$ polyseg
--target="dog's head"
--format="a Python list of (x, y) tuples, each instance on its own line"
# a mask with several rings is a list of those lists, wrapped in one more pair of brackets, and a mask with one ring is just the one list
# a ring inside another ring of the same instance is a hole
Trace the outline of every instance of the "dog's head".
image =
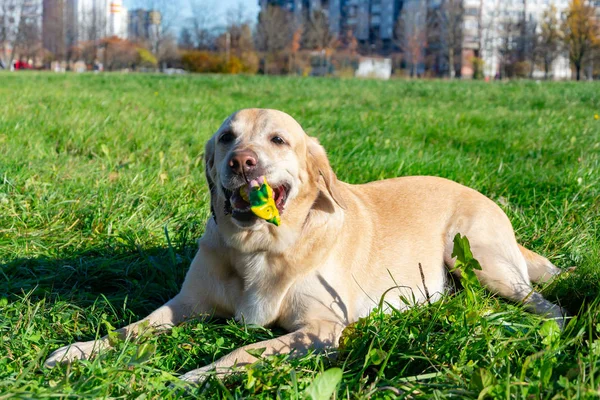
[[(306, 135), (302, 128), (291, 116), (276, 110), (246, 109), (237, 112), (228, 117), (207, 144), (205, 150), (206, 174), (211, 193), (211, 204), (219, 229), (230, 236), (238, 235), (237, 241), (248, 239), (250, 235), (263, 236), (259, 241), (271, 242), (265, 235), (282, 237), (283, 232), (299, 231), (315, 207), (333, 213), (337, 207), (345, 207), (336, 177), (330, 166), (324, 150), (317, 140)], [(275, 203), (281, 216), (281, 227), (275, 227), (256, 217), (250, 210), (250, 205), (240, 197), (240, 188), (261, 177), (265, 178), (273, 189)]]

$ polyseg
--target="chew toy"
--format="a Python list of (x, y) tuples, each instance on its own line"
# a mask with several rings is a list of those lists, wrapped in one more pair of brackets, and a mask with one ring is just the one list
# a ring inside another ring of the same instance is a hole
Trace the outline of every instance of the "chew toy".
[(274, 198), (273, 189), (270, 187), (265, 179), (261, 177), (257, 180), (252, 180), (248, 186), (244, 186), (240, 191), (241, 198), (250, 203), (251, 211), (258, 217), (276, 226), (280, 226), (280, 216)]

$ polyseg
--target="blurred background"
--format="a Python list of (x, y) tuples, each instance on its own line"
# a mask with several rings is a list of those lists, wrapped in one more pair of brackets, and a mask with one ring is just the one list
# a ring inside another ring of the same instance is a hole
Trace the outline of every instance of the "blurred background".
[(468, 79), (600, 79), (600, 0), (246, 0), (129, 0), (0, 0), (0, 68), (9, 70), (48, 69), (58, 72), (113, 71), (179, 74), (192, 72), (207, 73), (286, 74), (308, 76), (372, 77), (386, 79), (393, 77)]

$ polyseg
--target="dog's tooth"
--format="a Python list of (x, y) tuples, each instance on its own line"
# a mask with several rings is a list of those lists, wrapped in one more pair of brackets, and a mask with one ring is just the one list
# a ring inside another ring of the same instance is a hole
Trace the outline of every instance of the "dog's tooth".
[(244, 201), (249, 202), (249, 191), (248, 186), (242, 186), (239, 191), (240, 195), (240, 196)]

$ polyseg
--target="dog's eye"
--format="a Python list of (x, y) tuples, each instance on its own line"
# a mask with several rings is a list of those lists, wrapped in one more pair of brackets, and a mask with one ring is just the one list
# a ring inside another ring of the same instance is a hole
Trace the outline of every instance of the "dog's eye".
[(227, 144), (228, 143), (232, 142), (235, 138), (234, 134), (231, 132), (224, 132), (219, 138), (219, 143)]
[(271, 141), (276, 144), (281, 145), (286, 144), (285, 140), (283, 139), (279, 136), (275, 136), (271, 138)]

